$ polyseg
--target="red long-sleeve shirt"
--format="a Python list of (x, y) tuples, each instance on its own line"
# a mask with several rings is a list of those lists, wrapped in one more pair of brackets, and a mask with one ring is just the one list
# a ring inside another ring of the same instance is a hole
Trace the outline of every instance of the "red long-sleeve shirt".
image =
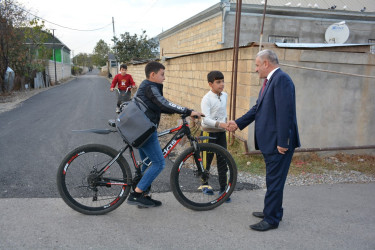
[(121, 90), (125, 90), (130, 86), (135, 86), (135, 83), (131, 75), (129, 74), (125, 74), (124, 76), (120, 74), (117, 74), (114, 78), (113, 80), (110, 88), (115, 88), (117, 84), (118, 85), (118, 89)]

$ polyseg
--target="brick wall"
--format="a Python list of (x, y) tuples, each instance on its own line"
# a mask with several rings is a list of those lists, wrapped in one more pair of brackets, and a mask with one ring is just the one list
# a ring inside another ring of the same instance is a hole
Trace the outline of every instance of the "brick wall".
[[(166, 68), (164, 86), (164, 96), (168, 99), (178, 104), (200, 111), (201, 109), (200, 105), (202, 97), (210, 90), (207, 80), (207, 73), (213, 70), (218, 70), (223, 72), (226, 84), (224, 91), (228, 93), (228, 100), (227, 111), (229, 116), (229, 106), (230, 86), (232, 75), (232, 63), (233, 51), (229, 49), (220, 50), (186, 56), (178, 57), (162, 62)], [(254, 61), (258, 48), (241, 48), (239, 54), (237, 85), (237, 102), (236, 117), (239, 117), (249, 110), (250, 100), (250, 96), (257, 96), (260, 88), (259, 81), (257, 73), (249, 73), (249, 69), (255, 69)], [(128, 65), (128, 73), (132, 75), (138, 86), (145, 78), (144, 68), (146, 64), (139, 64), (137, 65)], [(247, 139), (248, 135), (247, 129), (236, 133), (242, 138)]]
[(208, 20), (203, 21), (200, 23), (191, 27), (182, 30), (176, 33), (171, 36), (164, 38), (160, 40), (160, 50), (163, 56), (176, 56), (181, 54), (185, 54), (191, 52), (199, 52), (209, 50), (222, 48), (222, 44), (220, 44), (222, 37), (221, 38), (222, 30), (222, 21), (221, 12), (220, 15)]

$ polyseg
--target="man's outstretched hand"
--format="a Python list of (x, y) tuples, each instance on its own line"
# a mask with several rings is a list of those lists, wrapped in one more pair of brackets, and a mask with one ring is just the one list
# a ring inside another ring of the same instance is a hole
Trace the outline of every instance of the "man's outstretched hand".
[(227, 123), (228, 124), (226, 129), (231, 132), (233, 132), (237, 130), (238, 128), (238, 127), (235, 121), (232, 120)]

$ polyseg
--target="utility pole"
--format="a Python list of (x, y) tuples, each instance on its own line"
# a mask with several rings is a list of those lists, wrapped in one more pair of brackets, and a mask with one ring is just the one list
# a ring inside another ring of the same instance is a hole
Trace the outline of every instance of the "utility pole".
[[(234, 41), (233, 52), (232, 73), (231, 86), (230, 105), (230, 109), (229, 116), (231, 120), (234, 120), (236, 116), (236, 105), (237, 85), (238, 63), (239, 44), (240, 34), (241, 19), (242, 7), (242, 0), (238, 0), (236, 3), (236, 14)], [(233, 145), (234, 141), (234, 132), (229, 132), (228, 141), (230, 145)]]
[(262, 46), (263, 32), (265, 17), (266, 14), (267, 0), (265, 0), (263, 14), (261, 29), (260, 39), (259, 46), (259, 51), (263, 50), (262, 49)]
[(52, 29), (53, 33), (53, 56), (54, 62), (55, 78), (55, 85), (57, 85), (57, 76), (56, 63), (55, 48), (55, 38), (54, 33), (55, 29)]
[[(118, 69), (117, 54), (117, 49), (115, 49), (115, 55), (116, 69), (116, 74), (118, 74)], [(115, 17), (112, 17), (113, 31), (113, 37), (114, 39), (116, 35), (115, 34), (114, 18)], [(115, 40), (114, 42), (114, 47), (115, 45)]]

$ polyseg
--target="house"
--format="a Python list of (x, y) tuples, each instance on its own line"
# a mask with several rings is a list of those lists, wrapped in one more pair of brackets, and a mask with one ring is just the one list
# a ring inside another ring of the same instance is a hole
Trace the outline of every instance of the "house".
[(109, 78), (113, 77), (117, 74), (119, 73), (119, 64), (114, 54), (110, 53), (108, 53), (108, 59), (106, 63), (106, 66), (102, 67), (102, 72), (106, 71), (108, 72), (108, 76)]
[[(267, 0), (262, 42), (305, 43), (337, 43), (360, 44), (375, 43), (375, 0), (363, 0), (357, 1), (345, 0)], [(198, 52), (233, 47), (234, 41), (236, 10), (236, 1), (222, 0), (220, 2), (177, 25), (159, 34), (161, 56), (170, 57)], [(243, 0), (242, 5), (241, 23), (239, 46), (255, 42), (260, 42), (260, 37), (262, 25), (264, 8), (264, 0)], [(375, 48), (371, 46), (372, 52), (375, 52)]]
[[(46, 48), (49, 52), (48, 53), (50, 56), (49, 60), (45, 63), (44, 61), (38, 63), (42, 63), (45, 68), (45, 72), (49, 79), (43, 79), (47, 83), (36, 84), (36, 86), (41, 86), (45, 85), (48, 86), (50, 82), (54, 83), (67, 78), (71, 77), (71, 68), (70, 49), (56, 37), (49, 33), (45, 31), (41, 31), (41, 33), (35, 37), (37, 41), (33, 41), (31, 38), (26, 39), (26, 45), (29, 46), (29, 51), (32, 55), (33, 59), (37, 60), (42, 52), (42, 47)], [(32, 30), (29, 28), (24, 28), (24, 30), (29, 32)]]
[(70, 49), (55, 36), (51, 36), (45, 44), (46, 46), (51, 48), (54, 52), (54, 54), (52, 50), (52, 55), (48, 63), (46, 71), (47, 71), (49, 75), (52, 82), (57, 82), (63, 79), (69, 78), (71, 75), (71, 66)]

